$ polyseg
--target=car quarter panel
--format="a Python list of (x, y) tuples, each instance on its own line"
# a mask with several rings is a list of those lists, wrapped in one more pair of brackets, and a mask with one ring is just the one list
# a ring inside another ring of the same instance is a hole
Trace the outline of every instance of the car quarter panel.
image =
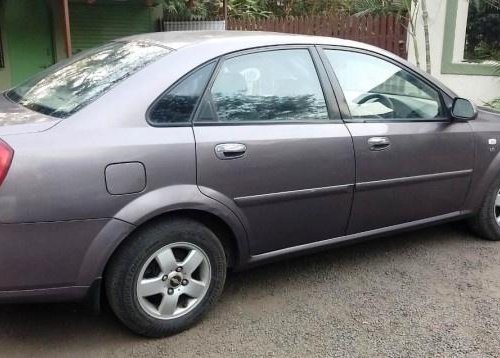
[[(0, 189), (0, 223), (17, 223), (105, 218), (112, 218), (129, 203), (148, 192), (180, 183), (196, 185), (194, 140), (191, 128), (143, 128), (92, 129), (75, 131), (67, 130), (53, 130), (37, 134), (13, 136), (4, 139), (15, 150), (14, 159), (6, 179)], [(135, 162), (143, 164), (147, 175), (146, 187), (142, 192), (125, 195), (112, 195), (107, 191), (105, 179), (105, 169), (111, 163)]]
[[(195, 150), (193, 134), (191, 127), (157, 128), (149, 126), (146, 120), (147, 110), (156, 98), (193, 67), (203, 62), (203, 56), (179, 58), (175, 51), (121, 82), (95, 101), (47, 131), (31, 134), (0, 135), (16, 152), (8, 175), (0, 189), (0, 223), (15, 223), (103, 218), (112, 218), (129, 203), (145, 193), (161, 188), (179, 184), (196, 185)], [(143, 164), (146, 172), (146, 186), (142, 192), (125, 195), (112, 195), (106, 190), (105, 169), (109, 164), (134, 162)]]

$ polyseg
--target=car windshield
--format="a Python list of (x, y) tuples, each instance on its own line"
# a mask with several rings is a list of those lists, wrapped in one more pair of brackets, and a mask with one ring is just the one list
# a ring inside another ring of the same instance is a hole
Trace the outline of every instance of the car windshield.
[(150, 63), (169, 53), (171, 49), (154, 44), (143, 42), (114, 42), (89, 51), (81, 55), (75, 60), (63, 65), (55, 66), (39, 74), (16, 87), (6, 93), (8, 98), (32, 110), (58, 118), (66, 118), (105, 93), (113, 86), (122, 81)]

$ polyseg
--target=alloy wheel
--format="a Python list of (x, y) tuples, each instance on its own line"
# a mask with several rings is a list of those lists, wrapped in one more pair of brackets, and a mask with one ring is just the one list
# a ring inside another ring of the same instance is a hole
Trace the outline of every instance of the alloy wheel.
[(173, 319), (185, 315), (197, 306), (206, 294), (210, 284), (211, 276), (211, 266), (207, 255), (200, 247), (186, 242), (180, 242), (167, 245), (157, 251), (145, 262), (138, 276), (136, 289), (138, 302), (142, 308), (148, 315), (160, 319)]

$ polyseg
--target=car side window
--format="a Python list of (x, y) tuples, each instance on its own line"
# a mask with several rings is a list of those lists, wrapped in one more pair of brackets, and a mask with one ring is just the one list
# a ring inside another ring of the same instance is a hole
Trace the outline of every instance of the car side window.
[(341, 50), (325, 50), (327, 58), (332, 66), (348, 104), (352, 118), (367, 120), (429, 120), (441, 118), (444, 112), (439, 92), (413, 74), (385, 60), (366, 54)]
[(215, 63), (210, 63), (194, 71), (165, 93), (158, 99), (149, 112), (149, 121), (154, 125), (162, 125), (175, 124), (190, 123), (191, 118), (199, 99), (202, 94), (215, 66)]
[(326, 102), (316, 69), (308, 49), (285, 49), (246, 54), (230, 58), (223, 62), (211, 88), (200, 110), (199, 121), (239, 122), (266, 121), (321, 121), (329, 119)]

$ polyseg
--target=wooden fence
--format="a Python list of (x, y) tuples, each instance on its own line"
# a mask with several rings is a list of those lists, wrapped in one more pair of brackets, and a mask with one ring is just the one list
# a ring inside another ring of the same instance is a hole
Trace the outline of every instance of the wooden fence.
[(383, 48), (396, 54), (401, 57), (406, 58), (406, 44), (407, 32), (401, 21), (393, 16), (364, 16), (360, 17), (356, 16), (311, 16), (313, 17), (282, 18), (277, 18), (250, 20), (228, 19), (226, 25), (226, 30), (268, 31), (334, 37), (358, 41), (374, 45)]

